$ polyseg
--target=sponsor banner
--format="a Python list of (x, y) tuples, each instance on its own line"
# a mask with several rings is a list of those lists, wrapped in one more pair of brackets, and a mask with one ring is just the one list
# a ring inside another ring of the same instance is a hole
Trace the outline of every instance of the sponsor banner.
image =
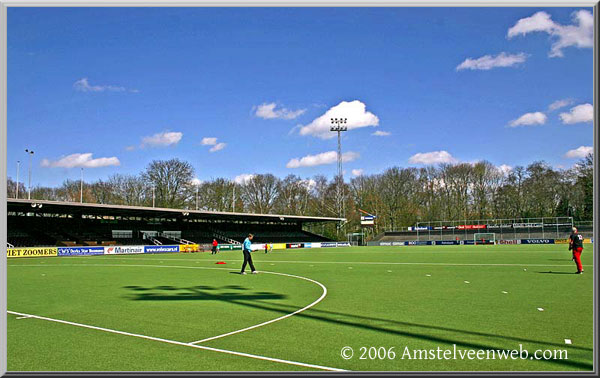
[(338, 242), (337, 245), (337, 247), (349, 247), (352, 245), (348, 242)]
[(569, 244), (569, 239), (555, 239), (554, 242), (554, 244)]
[(58, 255), (58, 251), (57, 247), (32, 247), (28, 248), (7, 248), (7, 258), (20, 257), (49, 257)]
[(312, 248), (312, 243), (304, 243), (304, 248)]
[(593, 238), (588, 238), (590, 239), (584, 239), (583, 243), (593, 243)]
[(406, 245), (432, 245), (432, 241), (409, 241), (404, 244)]
[(553, 239), (521, 239), (521, 244), (554, 244), (555, 240)]
[(420, 226), (416, 227), (412, 226), (414, 227), (408, 227), (408, 231), (426, 231), (434, 229), (430, 226)]
[(58, 247), (58, 256), (64, 256), (85, 255), (104, 255), (104, 247)]
[(501, 245), (510, 245), (521, 244), (521, 240), (517, 240), (519, 239), (515, 240), (498, 240), (497, 243)]
[(540, 223), (513, 223), (513, 228), (542, 228), (544, 224)]
[(304, 247), (304, 243), (289, 243), (287, 244), (286, 245), (286, 249), (293, 249), (302, 248)]
[[(190, 247), (191, 245), (187, 244), (189, 245), (180, 245), (170, 246), (160, 245), (148, 246), (144, 246), (144, 253), (169, 253), (180, 252), (181, 247)], [(195, 245), (197, 250), (198, 246), (199, 245)]]
[(464, 240), (460, 242), (462, 246), (463, 245), (475, 245), (475, 244), (474, 240)]
[(488, 229), (505, 228), (513, 228), (513, 225), (511, 224), (488, 224), (487, 227)]
[(135, 254), (144, 253), (144, 246), (111, 246), (107, 247), (104, 247), (104, 254)]
[(276, 249), (286, 249), (286, 244), (284, 243), (273, 243), (273, 247), (274, 251)]
[(313, 245), (312, 246), (312, 248), (321, 248), (321, 243), (319, 242), (314, 242), (309, 244)]
[(392, 242), (391, 245), (394, 246), (404, 246), (405, 244), (405, 242)]
[(454, 240), (445, 240), (447, 241), (441, 240), (443, 241), (435, 241), (435, 245), (457, 245), (459, 244), (458, 241)]
[(457, 227), (459, 230), (463, 230), (468, 229), (466, 230), (473, 229), (484, 229), (488, 226), (486, 225), (460, 225)]
[(379, 245), (382, 246), (391, 246), (392, 244), (392, 242), (379, 242)]
[(321, 247), (325, 248), (330, 247), (337, 247), (337, 243), (335, 242), (322, 242), (321, 245)]

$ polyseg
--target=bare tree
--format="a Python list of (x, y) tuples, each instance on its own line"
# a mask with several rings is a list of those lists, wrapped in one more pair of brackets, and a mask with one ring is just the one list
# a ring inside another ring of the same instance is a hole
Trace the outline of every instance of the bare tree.
[(168, 160), (155, 160), (150, 163), (142, 175), (144, 181), (148, 187), (154, 187), (155, 203), (156, 207), (178, 208), (182, 208), (188, 199), (189, 191), (188, 189), (194, 176), (194, 170), (190, 163), (175, 159)]

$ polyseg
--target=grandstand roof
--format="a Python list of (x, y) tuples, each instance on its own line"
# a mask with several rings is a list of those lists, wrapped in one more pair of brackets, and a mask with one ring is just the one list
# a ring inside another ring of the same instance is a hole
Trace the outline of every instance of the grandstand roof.
[[(38, 200), (16, 199), (7, 199), (7, 211), (35, 212), (61, 214), (81, 214), (103, 216), (155, 217), (159, 218), (180, 217), (208, 219), (258, 221), (288, 221), (305, 223), (310, 222), (333, 222), (344, 221), (344, 218), (304, 216), (273, 214), (261, 214), (196, 210), (147, 207), (69, 202)], [(42, 204), (41, 208), (37, 207), (33, 207), (33, 204)]]

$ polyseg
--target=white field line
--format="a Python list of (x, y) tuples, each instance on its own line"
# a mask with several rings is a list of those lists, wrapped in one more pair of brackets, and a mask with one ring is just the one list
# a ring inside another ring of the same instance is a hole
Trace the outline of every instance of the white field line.
[(89, 325), (56, 319), (40, 316), (30, 314), (26, 314), (12, 311), (6, 311), (9, 313), (14, 315), (25, 316), (42, 320), (70, 325), (85, 328), (92, 329), (117, 334), (145, 339), (176, 345), (195, 348), (204, 350), (251, 358), (280, 363), (330, 371), (346, 371), (341, 369), (311, 364), (274, 358), (227, 350), (208, 347), (155, 337), (121, 331)]
[[(445, 266), (517, 266), (521, 267), (525, 266), (534, 267), (568, 267), (573, 266), (570, 264), (565, 264), (561, 265), (555, 264), (524, 264), (480, 263), (446, 263), (424, 262), (358, 262), (352, 261), (348, 262), (334, 261), (306, 261), (266, 260), (263, 262), (284, 263), (299, 263), (322, 264), (354, 264), (377, 265), (434, 265)], [(110, 256), (106, 259), (125, 260), (143, 260), (147, 261), (152, 260), (156, 260), (158, 259), (127, 257), (114, 257)], [(193, 261), (208, 262), (212, 262), (212, 260), (208, 261), (204, 260), (171, 259), (170, 259), (161, 259), (166, 260), (185, 262)], [(233, 262), (243, 262), (243, 260), (220, 260), (218, 261)], [(583, 265), (581, 266), (592, 266), (594, 265)], [(229, 269), (233, 271), (238, 269)]]
[[(287, 318), (302, 312), (314, 306), (324, 299), (327, 294), (327, 288), (319, 282), (305, 277), (283, 273), (276, 272), (260, 271), (261, 274), (265, 273), (290, 277), (305, 280), (320, 286), (323, 291), (321, 296), (316, 300), (304, 307), (291, 313), (285, 315), (262, 323), (238, 330), (192, 342), (189, 344), (197, 344), (208, 341), (232, 335), (250, 330), (270, 324)], [(238, 269), (207, 267), (185, 266), (151, 265), (143, 264), (128, 264), (124, 265), (104, 264), (57, 264), (51, 266), (99, 266), (122, 267), (143, 267), (166, 268), (200, 269), (223, 270), (236, 270)], [(37, 266), (28, 264), (26, 265), (15, 265), (18, 266)]]
[(269, 272), (264, 273), (269, 273), (287, 276), (295, 278), (303, 279), (314, 283), (318, 285), (322, 288), (323, 292), (321, 296), (317, 300), (310, 304), (296, 311), (274, 319), (252, 326), (246, 328), (216, 336), (192, 342), (189, 344), (197, 344), (216, 339), (247, 331), (253, 329), (269, 324), (282, 320), (297, 314), (306, 310), (314, 306), (318, 303), (324, 299), (327, 294), (327, 290), (325, 286), (317, 281), (304, 277), (281, 273)]

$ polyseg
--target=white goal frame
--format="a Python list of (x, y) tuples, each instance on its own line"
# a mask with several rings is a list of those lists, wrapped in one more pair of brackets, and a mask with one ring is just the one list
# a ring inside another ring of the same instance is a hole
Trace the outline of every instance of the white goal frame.
[[(491, 241), (491, 244), (494, 245), (496, 244), (496, 240), (495, 233), (475, 233), (474, 236), (474, 245), (489, 244), (485, 242)], [(482, 238), (484, 240), (484, 243), (481, 243)], [(486, 237), (482, 237), (482, 235), (484, 236)]]

